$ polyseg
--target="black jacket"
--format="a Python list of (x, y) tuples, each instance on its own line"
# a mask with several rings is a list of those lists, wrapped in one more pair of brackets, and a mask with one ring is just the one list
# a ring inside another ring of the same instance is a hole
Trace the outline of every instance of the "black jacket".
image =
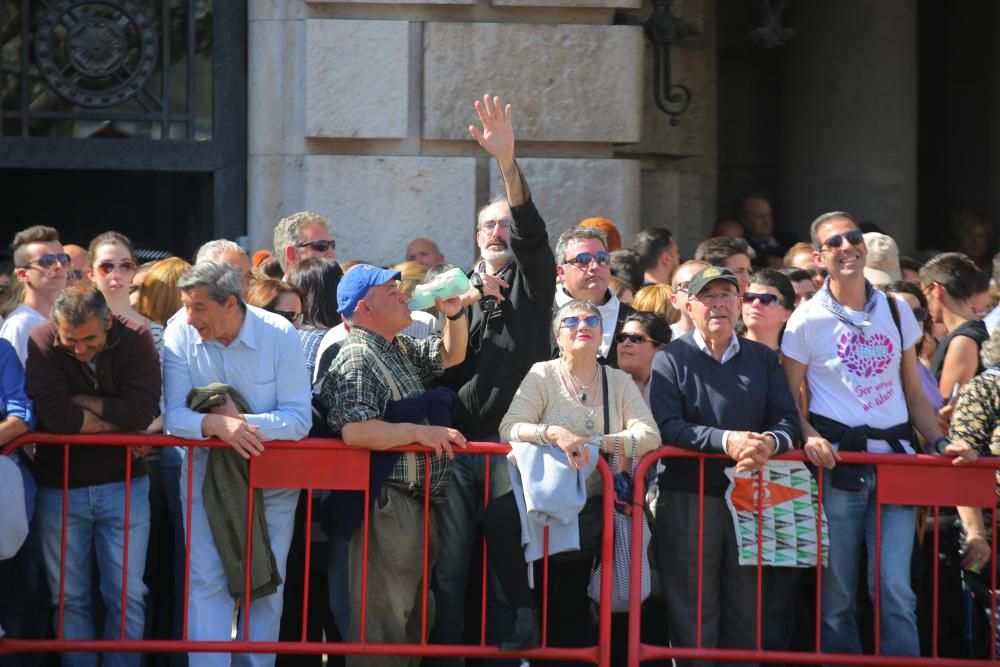
[(500, 422), (523, 378), (534, 363), (550, 359), (550, 333), (555, 284), (555, 261), (543, 220), (530, 198), (523, 205), (512, 208), (510, 243), (513, 260), (501, 276), (510, 285), (498, 310), (487, 314), (476, 303), (469, 308), (469, 345), (464, 363), (446, 371), (440, 383), (455, 389), (459, 398), (453, 425), (471, 440), (492, 439), (498, 436)]

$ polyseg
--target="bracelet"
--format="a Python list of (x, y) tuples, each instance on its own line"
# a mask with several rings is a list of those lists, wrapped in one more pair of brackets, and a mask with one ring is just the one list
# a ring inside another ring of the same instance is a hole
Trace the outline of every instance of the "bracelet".
[(449, 321), (456, 321), (463, 318), (465, 315), (465, 308), (459, 311), (456, 315), (452, 316), (448, 315), (446, 316)]
[(588, 443), (596, 448), (599, 452), (603, 451), (604, 441), (604, 437), (598, 434), (594, 434), (589, 438)]
[(545, 445), (549, 444), (549, 443), (545, 436), (545, 431), (547, 428), (546, 424), (540, 423), (536, 425), (535, 430), (534, 436), (536, 444), (541, 445)]
[(945, 453), (945, 449), (950, 443), (949, 437), (943, 436), (935, 440), (933, 447), (936, 453), (943, 455)]

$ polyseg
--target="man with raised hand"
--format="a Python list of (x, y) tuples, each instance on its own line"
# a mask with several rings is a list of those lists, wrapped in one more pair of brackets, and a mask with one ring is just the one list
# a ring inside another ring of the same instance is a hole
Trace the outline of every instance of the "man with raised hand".
[[(548, 359), (551, 353), (549, 325), (555, 289), (555, 263), (545, 224), (532, 199), (528, 186), (515, 160), (515, 144), (511, 107), (488, 95), (474, 105), (482, 127), (470, 126), (470, 133), (497, 162), (505, 183), (506, 197), (495, 197), (476, 213), (476, 241), (482, 258), (470, 276), (477, 290), (469, 308), (469, 344), (464, 362), (444, 375), (442, 383), (458, 391), (455, 425), (470, 441), (499, 441), (499, 425), (521, 381), (535, 362)], [(441, 542), (434, 583), (440, 609), (431, 639), (438, 643), (462, 643), (465, 616), (465, 590), (476, 527), (482, 516), (485, 475), (485, 456), (461, 456), (454, 462), (452, 479), (438, 514), (441, 534), (449, 537)], [(494, 589), (490, 594), (488, 633), (503, 633), (513, 614)], [(505, 458), (497, 454), (490, 459), (490, 497), (496, 497), (511, 490)]]

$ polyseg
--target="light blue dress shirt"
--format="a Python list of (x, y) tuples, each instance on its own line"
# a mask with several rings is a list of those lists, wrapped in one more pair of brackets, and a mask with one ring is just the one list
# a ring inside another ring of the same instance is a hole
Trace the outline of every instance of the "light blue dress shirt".
[(189, 439), (205, 439), (201, 425), (205, 415), (191, 410), (187, 407), (187, 396), (192, 388), (218, 382), (227, 384), (239, 391), (246, 400), (252, 412), (246, 415), (247, 423), (259, 426), (264, 440), (292, 440), (304, 438), (312, 427), (311, 388), (304, 358), (295, 330), (287, 320), (275, 314), (247, 305), (245, 318), (237, 337), (226, 346), (216, 340), (204, 341), (194, 327), (188, 324), (185, 317), (171, 318), (163, 336), (164, 395), (165, 401), (165, 431), (172, 435)]

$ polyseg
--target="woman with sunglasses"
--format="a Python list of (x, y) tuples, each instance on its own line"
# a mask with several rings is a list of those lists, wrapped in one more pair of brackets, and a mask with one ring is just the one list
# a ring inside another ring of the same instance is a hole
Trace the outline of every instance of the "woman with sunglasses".
[[(550, 562), (548, 588), (559, 593), (548, 597), (548, 644), (555, 646), (581, 646), (591, 641), (592, 633), (587, 590), (593, 559), (599, 542), (601, 477), (596, 468), (596, 455), (608, 456), (617, 449), (624, 454), (619, 463), (623, 470), (627, 465), (624, 456), (640, 457), (660, 445), (659, 434), (648, 407), (628, 373), (598, 364), (598, 353), (602, 338), (602, 322), (599, 310), (589, 302), (574, 299), (560, 307), (551, 325), (560, 353), (558, 359), (534, 364), (520, 385), (500, 426), (500, 437), (524, 451), (549, 472), (553, 466), (562, 471), (590, 471), (586, 478), (586, 504), (580, 514), (579, 546), (563, 546), (561, 554), (553, 544), (558, 541), (550, 529), (550, 555), (560, 553), (558, 560)], [(512, 491), (489, 502), (484, 522), (490, 558), (507, 599), (516, 612), (513, 632), (501, 642), (502, 649), (519, 650), (539, 645), (538, 597), (540, 588), (530, 589), (525, 561), (534, 562), (536, 581), (542, 581), (540, 546), (522, 548), (520, 503)], [(525, 480), (525, 489), (538, 471), (510, 465), (512, 478)]]
[(619, 368), (629, 374), (648, 406), (649, 404), (650, 378), (653, 359), (656, 353), (671, 340), (671, 330), (664, 319), (656, 312), (638, 311), (626, 317), (621, 330), (615, 337), (618, 348), (618, 360)]
[(247, 298), (248, 304), (278, 315), (288, 320), (297, 331), (302, 328), (304, 299), (301, 290), (283, 281), (272, 279), (256, 281), (249, 291)]
[(155, 341), (158, 352), (162, 353), (162, 343), (163, 325), (142, 315), (130, 303), (130, 289), (133, 277), (137, 269), (137, 265), (131, 241), (121, 233), (114, 231), (108, 231), (97, 236), (91, 241), (88, 249), (89, 275), (95, 286), (101, 291), (113, 313), (144, 324), (149, 328)]
[(785, 325), (795, 308), (795, 292), (789, 279), (779, 271), (771, 269), (760, 269), (751, 276), (747, 291), (742, 294), (742, 317), (746, 330), (745, 337), (749, 339), (766, 345), (777, 352), (780, 348), (780, 341)]
[(940, 411), (944, 404), (944, 399), (939, 389), (937, 381), (929, 368), (930, 357), (936, 345), (936, 340), (933, 335), (933, 322), (929, 312), (927, 299), (918, 285), (905, 281), (897, 281), (890, 284), (886, 289), (886, 295), (899, 297), (908, 304), (923, 332), (923, 336), (915, 345), (915, 349), (919, 363), (917, 367), (922, 389), (935, 412)]

